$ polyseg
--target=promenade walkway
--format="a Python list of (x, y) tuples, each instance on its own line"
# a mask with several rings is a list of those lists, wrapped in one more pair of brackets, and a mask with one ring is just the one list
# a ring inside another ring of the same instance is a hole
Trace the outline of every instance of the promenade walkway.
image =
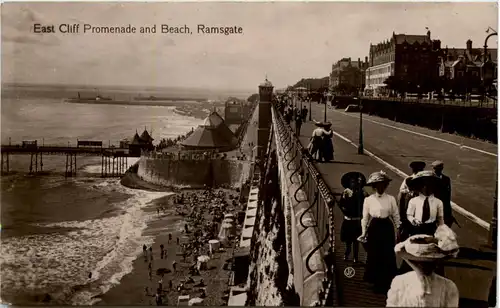
[[(457, 259), (447, 262), (445, 269), (445, 275), (456, 283), (460, 291), (461, 297), (460, 307), (488, 307), (487, 301), (491, 283), (496, 270), (496, 253), (485, 249), (480, 245), (486, 242), (488, 231), (455, 212), (461, 228), (454, 225), (453, 229), (457, 234), (461, 248), (461, 253)], [(399, 155), (395, 158), (405, 161), (398, 163), (398, 168), (407, 173), (410, 160), (421, 159), (429, 163), (438, 158), (445, 161), (445, 172), (450, 157), (457, 160), (457, 155), (446, 151), (447, 149), (431, 144), (436, 140), (421, 137), (420, 152), (418, 144), (409, 149), (405, 147), (412, 142), (408, 136), (395, 129), (386, 131), (376, 127), (372, 124), (365, 127), (365, 149), (374, 152), (386, 159), (391, 159), (392, 153), (384, 153), (383, 151), (397, 151), (408, 155)], [(358, 155), (356, 147), (346, 140), (338, 136), (334, 137), (335, 157), (333, 162), (315, 164), (337, 199), (343, 190), (340, 181), (342, 174), (351, 171), (359, 171), (367, 176), (373, 172), (383, 170), (394, 180), (388, 188), (388, 193), (396, 196), (403, 179), (400, 174), (389, 168), (367, 155)], [(336, 241), (336, 261), (340, 274), (348, 267), (353, 267), (356, 273), (351, 279), (341, 274), (340, 280), (341, 295), (340, 304), (344, 306), (355, 306), (376, 307), (385, 306), (386, 296), (372, 293), (370, 286), (363, 281), (364, 264), (355, 265), (350, 261), (343, 261), (344, 247), (340, 240), (340, 229), (343, 215), (337, 207), (335, 213)], [(357, 133), (359, 120), (345, 115), (338, 115), (338, 111), (328, 110), (328, 118), (333, 124), (333, 129), (336, 133), (340, 132), (357, 145)], [(302, 125), (300, 141), (306, 147), (314, 127), (313, 122), (308, 121)], [(323, 120), (323, 105), (312, 104), (312, 118), (319, 121)], [(474, 198), (461, 199), (462, 195), (455, 193), (453, 200), (458, 203), (468, 202), (468, 208), (475, 208), (476, 204), (470, 204), (470, 201), (480, 201)], [(431, 150), (434, 146), (435, 158), (421, 153)], [(361, 247), (360, 252), (360, 260), (365, 261), (365, 253)], [(452, 186), (455, 191), (458, 186), (452, 180)], [(494, 198), (487, 204), (491, 207)], [(472, 175), (476, 170), (470, 170)]]

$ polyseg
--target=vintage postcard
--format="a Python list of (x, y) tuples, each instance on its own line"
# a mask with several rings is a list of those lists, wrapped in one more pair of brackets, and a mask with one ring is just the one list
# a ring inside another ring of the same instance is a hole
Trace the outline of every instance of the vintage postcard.
[(1, 13), (1, 129), (0, 302), (5, 305), (264, 306), (413, 307), (492, 307), (496, 306), (498, 153), (497, 138), (498, 3), (490, 2), (281, 2), (3, 2)]

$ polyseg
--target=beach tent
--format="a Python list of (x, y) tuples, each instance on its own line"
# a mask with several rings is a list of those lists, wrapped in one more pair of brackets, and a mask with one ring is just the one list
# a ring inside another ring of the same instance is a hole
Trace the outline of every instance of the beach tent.
[(190, 295), (180, 295), (182, 296), (178, 296), (178, 299), (177, 306), (188, 306), (190, 298)]
[(188, 305), (191, 306), (203, 306), (203, 304), (204, 300), (202, 298), (196, 297), (191, 299), (190, 298)]
[(202, 255), (197, 258), (197, 268), (199, 271), (208, 269), (207, 268), (207, 264), (210, 259), (210, 257), (206, 255)]
[(221, 226), (221, 228), (218, 236), (221, 243), (223, 243), (225, 246), (228, 242), (230, 236), (231, 237), (232, 236), (233, 226), (232, 224), (224, 223)]
[(217, 251), (220, 247), (220, 242), (217, 240), (214, 239), (209, 241), (209, 246), (210, 252), (211, 254)]

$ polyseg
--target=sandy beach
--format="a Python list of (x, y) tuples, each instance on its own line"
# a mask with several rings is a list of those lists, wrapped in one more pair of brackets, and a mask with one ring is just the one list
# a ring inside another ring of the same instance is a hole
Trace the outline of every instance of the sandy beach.
[[(231, 261), (234, 242), (219, 252), (213, 254), (207, 265), (207, 269), (199, 271), (199, 275), (189, 271), (196, 263), (197, 257), (201, 255), (209, 255), (208, 240), (217, 238), (218, 229), (225, 213), (232, 213), (236, 216), (240, 208), (238, 191), (229, 189), (216, 189), (211, 191), (205, 190), (184, 190), (181, 194), (185, 196), (182, 204), (176, 203), (176, 198), (174, 194), (154, 201), (145, 209), (156, 214), (155, 219), (148, 224), (145, 235), (155, 237), (152, 247), (153, 255), (152, 262), (149, 252), (146, 259), (141, 253), (134, 262), (132, 272), (122, 278), (119, 284), (100, 297), (101, 301), (96, 305), (156, 305), (155, 295), (161, 279), (163, 283), (162, 305), (177, 305), (178, 295), (188, 295), (192, 298), (202, 296), (203, 288), (205, 293), (203, 305), (225, 305), (227, 301), (227, 292), (232, 267), (225, 264)], [(166, 257), (161, 259), (160, 247), (162, 243), (166, 252)], [(150, 280), (149, 273), (149, 264), (151, 260), (152, 275)], [(219, 222), (212, 228), (211, 224), (214, 220)], [(176, 271), (172, 270), (174, 260), (176, 264)], [(182, 290), (177, 288), (183, 283)], [(183, 244), (187, 246), (185, 250), (182, 248)], [(166, 272), (162, 278), (161, 271)], [(185, 228), (186, 223), (188, 230), (187, 234)], [(186, 258), (182, 257), (184, 250)], [(171, 234), (172, 240), (168, 241)]]

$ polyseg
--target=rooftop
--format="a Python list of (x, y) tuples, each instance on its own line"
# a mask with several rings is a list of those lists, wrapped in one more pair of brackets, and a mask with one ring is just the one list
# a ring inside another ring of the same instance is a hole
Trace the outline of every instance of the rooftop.
[(272, 83), (266, 78), (264, 82), (260, 84), (260, 87), (273, 87)]

